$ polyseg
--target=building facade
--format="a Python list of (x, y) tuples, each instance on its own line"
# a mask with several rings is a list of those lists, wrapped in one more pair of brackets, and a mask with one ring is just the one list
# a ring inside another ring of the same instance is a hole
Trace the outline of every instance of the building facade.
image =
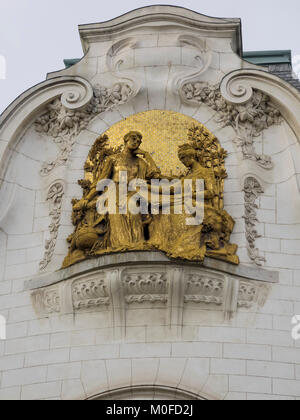
[[(0, 308), (2, 331), (0, 343), (0, 399), (206, 399), (211, 400), (300, 399), (300, 343), (298, 339), (300, 312), (300, 93), (286, 53), (243, 53), (240, 19), (210, 18), (182, 8), (167, 6), (152, 6), (133, 11), (112, 21), (78, 27), (85, 57), (80, 60), (67, 60), (65, 69), (48, 75), (46, 81), (30, 89), (14, 101), (0, 117)], [(183, 178), (184, 160), (178, 160), (177, 151), (184, 144), (198, 164), (208, 192), (211, 177), (213, 195), (204, 199), (213, 222), (204, 221), (202, 230), (189, 228), (180, 230), (178, 219), (126, 219), (128, 239), (134, 223), (142, 228), (145, 235), (142, 243), (129, 238), (125, 246), (120, 239), (126, 218), (95, 218), (93, 189), (105, 162), (110, 162), (110, 173), (121, 165), (118, 156), (124, 152), (123, 137), (133, 130), (143, 134), (143, 152), (132, 155), (140, 167), (152, 166), (152, 175)], [(156, 244), (148, 245), (156, 234), (158, 238)]]

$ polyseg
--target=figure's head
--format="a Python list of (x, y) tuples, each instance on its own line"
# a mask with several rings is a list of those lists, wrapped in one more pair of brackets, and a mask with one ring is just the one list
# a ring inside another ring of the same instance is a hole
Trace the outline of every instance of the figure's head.
[(142, 142), (142, 134), (136, 131), (132, 131), (130, 132), (124, 136), (124, 142), (126, 147), (131, 150), (137, 150), (140, 146)]
[(84, 216), (84, 212), (82, 208), (79, 203), (81, 201), (80, 200), (76, 200), (72, 200), (73, 209), (72, 214), (72, 222), (75, 226), (82, 220)]
[(193, 147), (188, 144), (183, 144), (185, 145), (179, 146), (178, 155), (179, 158), (182, 163), (188, 168), (192, 167), (193, 164), (196, 159), (196, 151)]

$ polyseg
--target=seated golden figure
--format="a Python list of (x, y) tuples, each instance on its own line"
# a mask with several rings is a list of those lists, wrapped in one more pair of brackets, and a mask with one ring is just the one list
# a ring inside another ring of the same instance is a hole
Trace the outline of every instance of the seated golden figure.
[[(197, 159), (197, 150), (190, 144), (184, 144), (179, 149), (178, 156), (181, 161), (188, 169), (187, 174), (180, 179), (184, 185), (184, 180), (189, 179), (193, 181), (204, 180), (203, 202), (204, 208), (204, 216), (202, 224), (190, 226), (186, 222), (191, 215), (183, 211), (182, 214), (175, 214), (174, 207), (176, 200), (176, 193), (171, 204), (171, 208), (170, 215), (161, 214), (153, 216), (153, 220), (150, 226), (150, 241), (156, 248), (165, 251), (170, 258), (181, 258), (189, 260), (203, 261), (205, 256), (211, 256), (231, 262), (235, 264), (239, 263), (238, 257), (235, 254), (238, 246), (228, 244), (232, 230), (234, 226), (234, 221), (225, 210), (217, 208), (221, 201), (218, 195), (217, 183), (213, 168), (206, 168), (199, 163)], [(192, 196), (194, 206), (196, 198), (196, 191), (193, 189)], [(184, 208), (184, 201), (181, 206)], [(181, 193), (180, 197), (184, 198)]]

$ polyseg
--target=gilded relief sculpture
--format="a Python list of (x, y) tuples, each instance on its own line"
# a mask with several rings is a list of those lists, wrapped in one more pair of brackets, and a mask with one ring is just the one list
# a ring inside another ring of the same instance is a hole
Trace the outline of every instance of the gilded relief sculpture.
[[(162, 250), (171, 258), (179, 258), (189, 260), (203, 261), (205, 255), (225, 260), (234, 264), (240, 263), (236, 254), (237, 246), (229, 243), (231, 233), (234, 227), (234, 222), (230, 215), (224, 210), (223, 198), (224, 180), (227, 176), (224, 165), (226, 154), (225, 150), (221, 148), (216, 138), (202, 126), (192, 126), (188, 133), (188, 143), (179, 146), (178, 157), (187, 169), (186, 173), (181, 176), (181, 180), (188, 179), (195, 181), (200, 179), (204, 180), (204, 220), (200, 225), (190, 226), (186, 225), (187, 213), (177, 214), (171, 209), (170, 215), (161, 214), (153, 217), (153, 221), (150, 225), (150, 241), (157, 249)], [(196, 194), (193, 190), (193, 199)]]
[[(134, 130), (122, 134), (124, 144), (109, 145), (112, 143), (106, 134), (98, 138), (91, 150), (85, 165), (85, 179), (78, 181), (83, 190), (83, 199), (73, 201), (73, 211), (72, 220), (76, 231), (67, 239), (70, 245), (68, 256), (64, 259), (63, 267), (68, 267), (78, 262), (104, 254), (131, 251), (159, 250), (164, 252), (171, 258), (202, 262), (206, 255), (235, 264), (240, 263), (236, 254), (237, 246), (230, 243), (230, 238), (235, 222), (224, 209), (223, 194), (226, 175), (225, 165), (226, 151), (222, 149), (216, 137), (200, 124), (189, 123), (182, 142), (175, 145), (180, 172), (175, 175), (170, 170), (168, 174), (162, 174), (161, 166), (156, 163), (153, 154), (160, 161), (168, 159), (168, 155), (148, 152), (141, 148), (144, 133)], [(193, 187), (191, 193), (192, 200), (194, 204), (198, 194), (194, 187), (197, 180), (204, 180), (203, 202), (204, 208), (204, 216), (200, 223), (190, 225), (186, 220), (194, 214), (187, 213), (182, 192), (185, 187), (185, 180), (190, 180)], [(144, 210), (136, 213), (129, 211), (130, 201), (139, 190), (128, 189), (125, 195), (121, 193), (120, 184), (125, 175), (125, 187), (138, 180), (144, 185), (144, 202), (142, 193), (137, 205), (144, 206)], [(110, 211), (100, 214), (98, 204), (99, 198), (109, 197), (109, 188), (102, 191), (97, 187), (103, 181), (116, 185), (114, 197), (117, 211)], [(162, 211), (165, 192), (159, 182), (166, 181), (181, 188), (169, 188), (169, 214)], [(153, 211), (153, 184), (156, 180), (158, 186), (155, 207), (157, 211)], [(183, 210), (180, 215), (174, 210), (179, 205)]]

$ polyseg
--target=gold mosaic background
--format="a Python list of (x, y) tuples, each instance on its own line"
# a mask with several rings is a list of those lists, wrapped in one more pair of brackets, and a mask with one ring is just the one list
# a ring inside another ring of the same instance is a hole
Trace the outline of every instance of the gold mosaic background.
[(130, 131), (139, 131), (143, 136), (143, 140), (141, 148), (151, 153), (152, 156), (164, 175), (177, 175), (186, 169), (179, 160), (177, 154), (178, 146), (187, 142), (188, 129), (195, 124), (201, 126), (202, 124), (192, 118), (176, 112), (170, 111), (152, 110), (146, 112), (138, 113), (123, 120), (109, 128), (105, 133), (109, 138), (109, 142), (110, 146), (117, 146), (123, 143), (123, 137)]

